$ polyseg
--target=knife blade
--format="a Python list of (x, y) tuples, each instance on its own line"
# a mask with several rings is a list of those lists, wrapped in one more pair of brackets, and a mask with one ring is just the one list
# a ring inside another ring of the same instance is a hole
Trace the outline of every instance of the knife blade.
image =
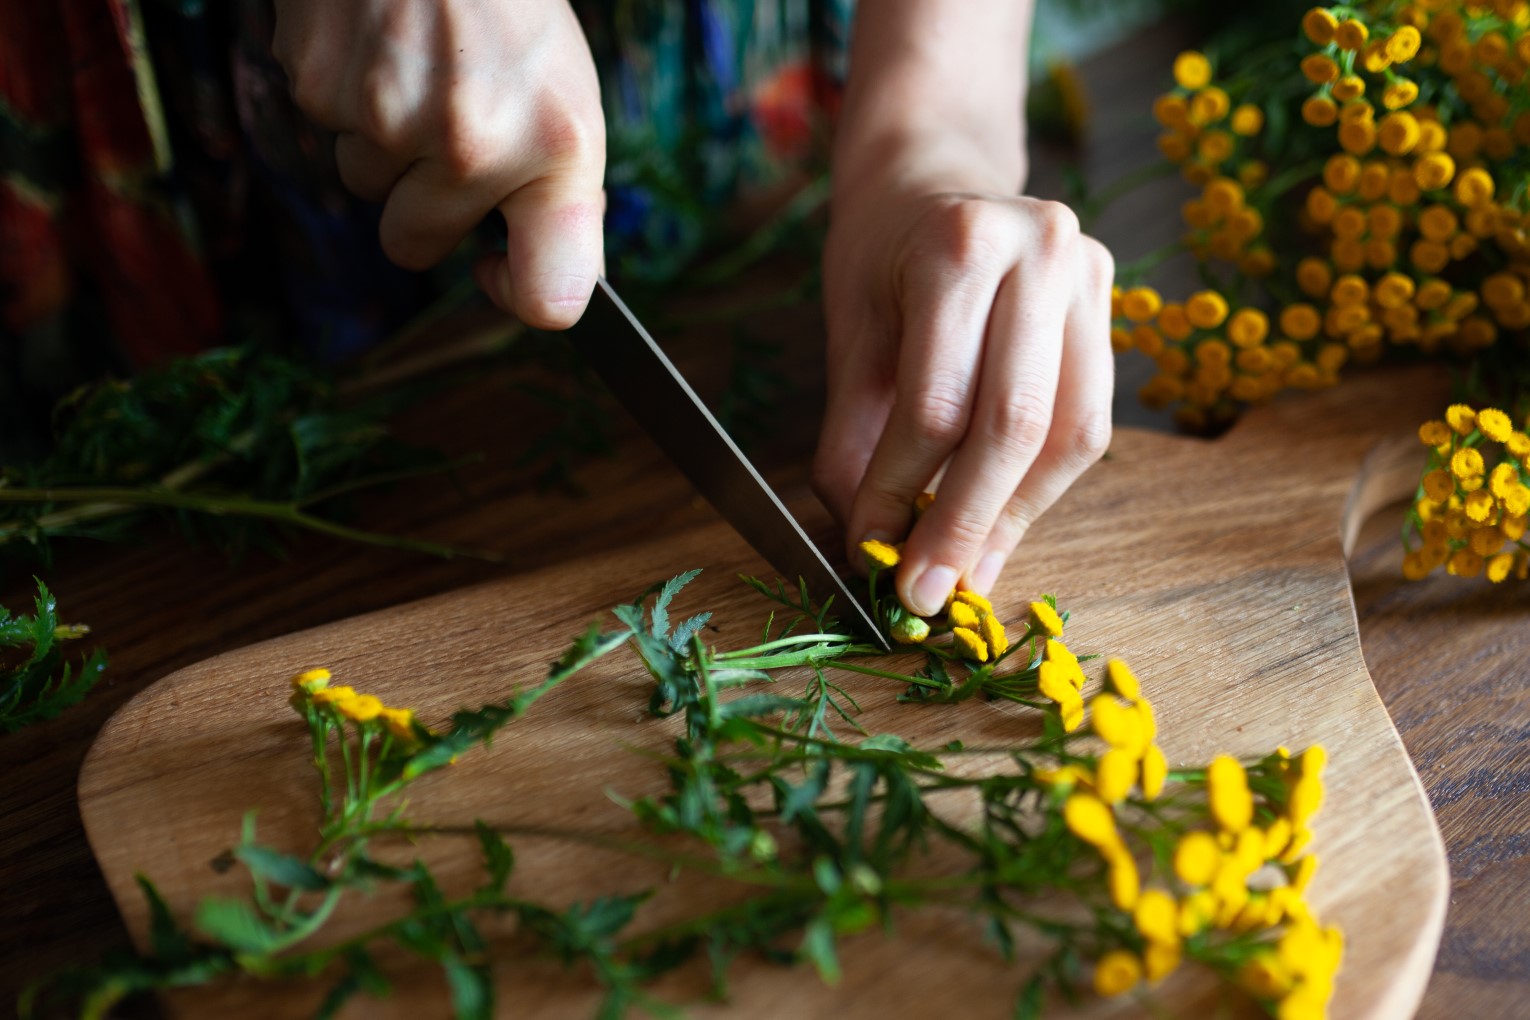
[(574, 346), (621, 403), (709, 503), (787, 582), (800, 580), (816, 599), (834, 596), (838, 615), (862, 637), (885, 651), (890, 646), (870, 616), (783, 503), (607, 281), (601, 276), (586, 312), (570, 333)]

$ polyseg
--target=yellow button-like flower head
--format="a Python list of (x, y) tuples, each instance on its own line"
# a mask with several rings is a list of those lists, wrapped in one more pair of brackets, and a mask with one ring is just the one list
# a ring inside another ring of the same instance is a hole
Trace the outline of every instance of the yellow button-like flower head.
[(1111, 997), (1121, 995), (1135, 987), (1143, 977), (1142, 965), (1134, 954), (1125, 950), (1113, 950), (1101, 957), (1096, 965), (1093, 978), (1094, 987), (1097, 993), (1103, 997)]
[(1101, 756), (1097, 767), (1096, 788), (1101, 799), (1110, 804), (1118, 803), (1126, 798), (1137, 781), (1138, 767), (1136, 756), (1130, 751), (1114, 747)]
[(1129, 700), (1135, 700), (1141, 696), (1141, 690), (1139, 681), (1128, 665), (1122, 660), (1113, 658), (1107, 662), (1107, 679), (1111, 689), (1120, 696)]
[(1133, 911), (1133, 922), (1139, 933), (1149, 941), (1172, 945), (1178, 944), (1180, 940), (1177, 923), (1178, 917), (1178, 905), (1174, 897), (1166, 891), (1158, 888), (1150, 888), (1142, 892)]
[(981, 616), (980, 622), (979, 633), (987, 645), (990, 655), (996, 659), (1002, 655), (1008, 650), (1009, 644), (1003, 625), (993, 613), (986, 613)]
[(336, 707), (343, 715), (357, 722), (364, 722), (376, 719), (382, 712), (385, 706), (379, 699), (371, 695), (359, 695), (341, 700), (336, 703)]
[(980, 615), (979, 611), (966, 602), (953, 600), (948, 611), (948, 622), (953, 628), (960, 627), (976, 631), (980, 626)]
[(1045, 602), (1036, 601), (1030, 603), (1029, 610), (1032, 629), (1039, 633), (1045, 634), (1051, 637), (1060, 637), (1063, 633), (1064, 626), (1060, 616), (1054, 608)]
[(952, 631), (954, 648), (963, 658), (978, 662), (986, 662), (989, 657), (989, 651), (986, 644), (978, 633), (966, 627), (957, 627)]
[(1070, 795), (1064, 804), (1063, 815), (1065, 823), (1070, 831), (1082, 841), (1098, 848), (1117, 846), (1120, 840), (1116, 827), (1113, 813), (1104, 801), (1094, 794), (1086, 791), (1077, 791)]
[(383, 708), (379, 714), (391, 734), (397, 739), (404, 741), (412, 741), (418, 738), (414, 729), (413, 710), (406, 708)]
[(1143, 756), (1141, 762), (1141, 786), (1144, 798), (1149, 801), (1155, 800), (1161, 793), (1166, 781), (1168, 770), (1167, 760), (1161, 748), (1156, 745), (1151, 745)]
[(300, 688), (311, 693), (315, 692), (326, 687), (333, 676), (327, 668), (314, 668), (297, 673), (291, 679), (291, 683), (294, 688)]
[(1338, 20), (1327, 8), (1315, 7), (1306, 12), (1302, 20), (1302, 28), (1309, 40), (1320, 46), (1325, 46), (1332, 42), (1338, 25)]
[(1173, 75), (1176, 82), (1180, 87), (1191, 90), (1201, 89), (1209, 83), (1211, 78), (1211, 66), (1206, 57), (1197, 51), (1184, 51), (1177, 56), (1173, 65)]
[(897, 566), (901, 559), (901, 554), (895, 545), (885, 542), (875, 539), (863, 541), (860, 547), (869, 567), (880, 569), (889, 569)]
[(928, 638), (930, 631), (929, 623), (922, 618), (911, 613), (905, 613), (890, 627), (889, 632), (895, 642), (908, 645), (919, 644)]
[(1495, 442), (1506, 443), (1513, 431), (1512, 421), (1507, 414), (1497, 408), (1485, 408), (1477, 413), (1476, 420), (1476, 425), (1483, 435)]
[(326, 687), (314, 692), (312, 699), (316, 704), (331, 704), (356, 696), (353, 688), (349, 686), (338, 686), (336, 687)]
[(1243, 766), (1234, 758), (1224, 755), (1213, 760), (1207, 771), (1208, 795), (1213, 816), (1223, 830), (1233, 833), (1240, 832), (1251, 823), (1253, 811), (1253, 801)]

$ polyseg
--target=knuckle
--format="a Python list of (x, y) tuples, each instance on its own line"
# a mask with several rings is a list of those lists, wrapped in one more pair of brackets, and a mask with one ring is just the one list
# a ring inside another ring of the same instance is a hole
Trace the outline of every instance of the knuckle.
[(942, 524), (940, 538), (947, 548), (955, 551), (954, 559), (965, 560), (970, 553), (984, 546), (991, 531), (991, 522), (967, 512), (954, 515)]
[(1038, 232), (1038, 239), (1043, 249), (1054, 251), (1062, 250), (1073, 244), (1081, 234), (1081, 227), (1076, 213), (1064, 203), (1053, 201), (1042, 201), (1036, 205), (1036, 217)]
[(1063, 454), (1081, 469), (1096, 463), (1108, 449), (1112, 435), (1112, 425), (1108, 412), (1092, 411), (1081, 415), (1067, 432), (1067, 447)]
[(1083, 263), (1088, 285), (1095, 290), (1108, 292), (1114, 281), (1115, 273), (1115, 261), (1109, 249), (1095, 238), (1083, 235), (1081, 241), (1083, 248)]
[(910, 415), (918, 436), (926, 443), (942, 447), (953, 445), (965, 434), (969, 419), (969, 410), (965, 400), (959, 392), (950, 387), (926, 384), (910, 400)]
[(953, 198), (938, 205), (929, 215), (929, 237), (935, 253), (960, 278), (965, 270), (986, 266), (996, 261), (1000, 254), (990, 210), (980, 200)]
[(1050, 432), (1051, 422), (1048, 404), (1028, 389), (1021, 388), (1014, 391), (998, 404), (993, 413), (991, 425), (997, 445), (1011, 455), (1032, 454), (1043, 446)]
[(541, 148), (545, 159), (559, 166), (586, 166), (603, 155), (604, 143), (603, 125), (564, 109), (555, 109), (539, 117), (537, 125)]

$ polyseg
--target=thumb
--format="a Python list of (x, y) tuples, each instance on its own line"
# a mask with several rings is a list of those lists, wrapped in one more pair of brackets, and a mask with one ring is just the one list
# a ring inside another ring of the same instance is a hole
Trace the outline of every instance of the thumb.
[(542, 178), (523, 185), (498, 205), (507, 228), (506, 255), (480, 263), (475, 274), (480, 286), (495, 303), (535, 329), (562, 329), (571, 326), (582, 316), (603, 265), (602, 196), (598, 182), (586, 189), (573, 188), (556, 178)]

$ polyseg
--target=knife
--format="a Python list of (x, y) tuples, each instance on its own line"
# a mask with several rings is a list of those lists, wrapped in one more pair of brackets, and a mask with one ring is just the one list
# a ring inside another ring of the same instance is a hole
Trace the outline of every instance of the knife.
[(887, 651), (889, 644), (868, 613), (799, 524), (604, 277), (599, 277), (589, 306), (577, 325), (569, 331), (573, 343), (594, 371), (667, 456), (730, 525), (785, 579), (798, 580), (819, 599), (832, 594), (840, 616), (864, 639)]

